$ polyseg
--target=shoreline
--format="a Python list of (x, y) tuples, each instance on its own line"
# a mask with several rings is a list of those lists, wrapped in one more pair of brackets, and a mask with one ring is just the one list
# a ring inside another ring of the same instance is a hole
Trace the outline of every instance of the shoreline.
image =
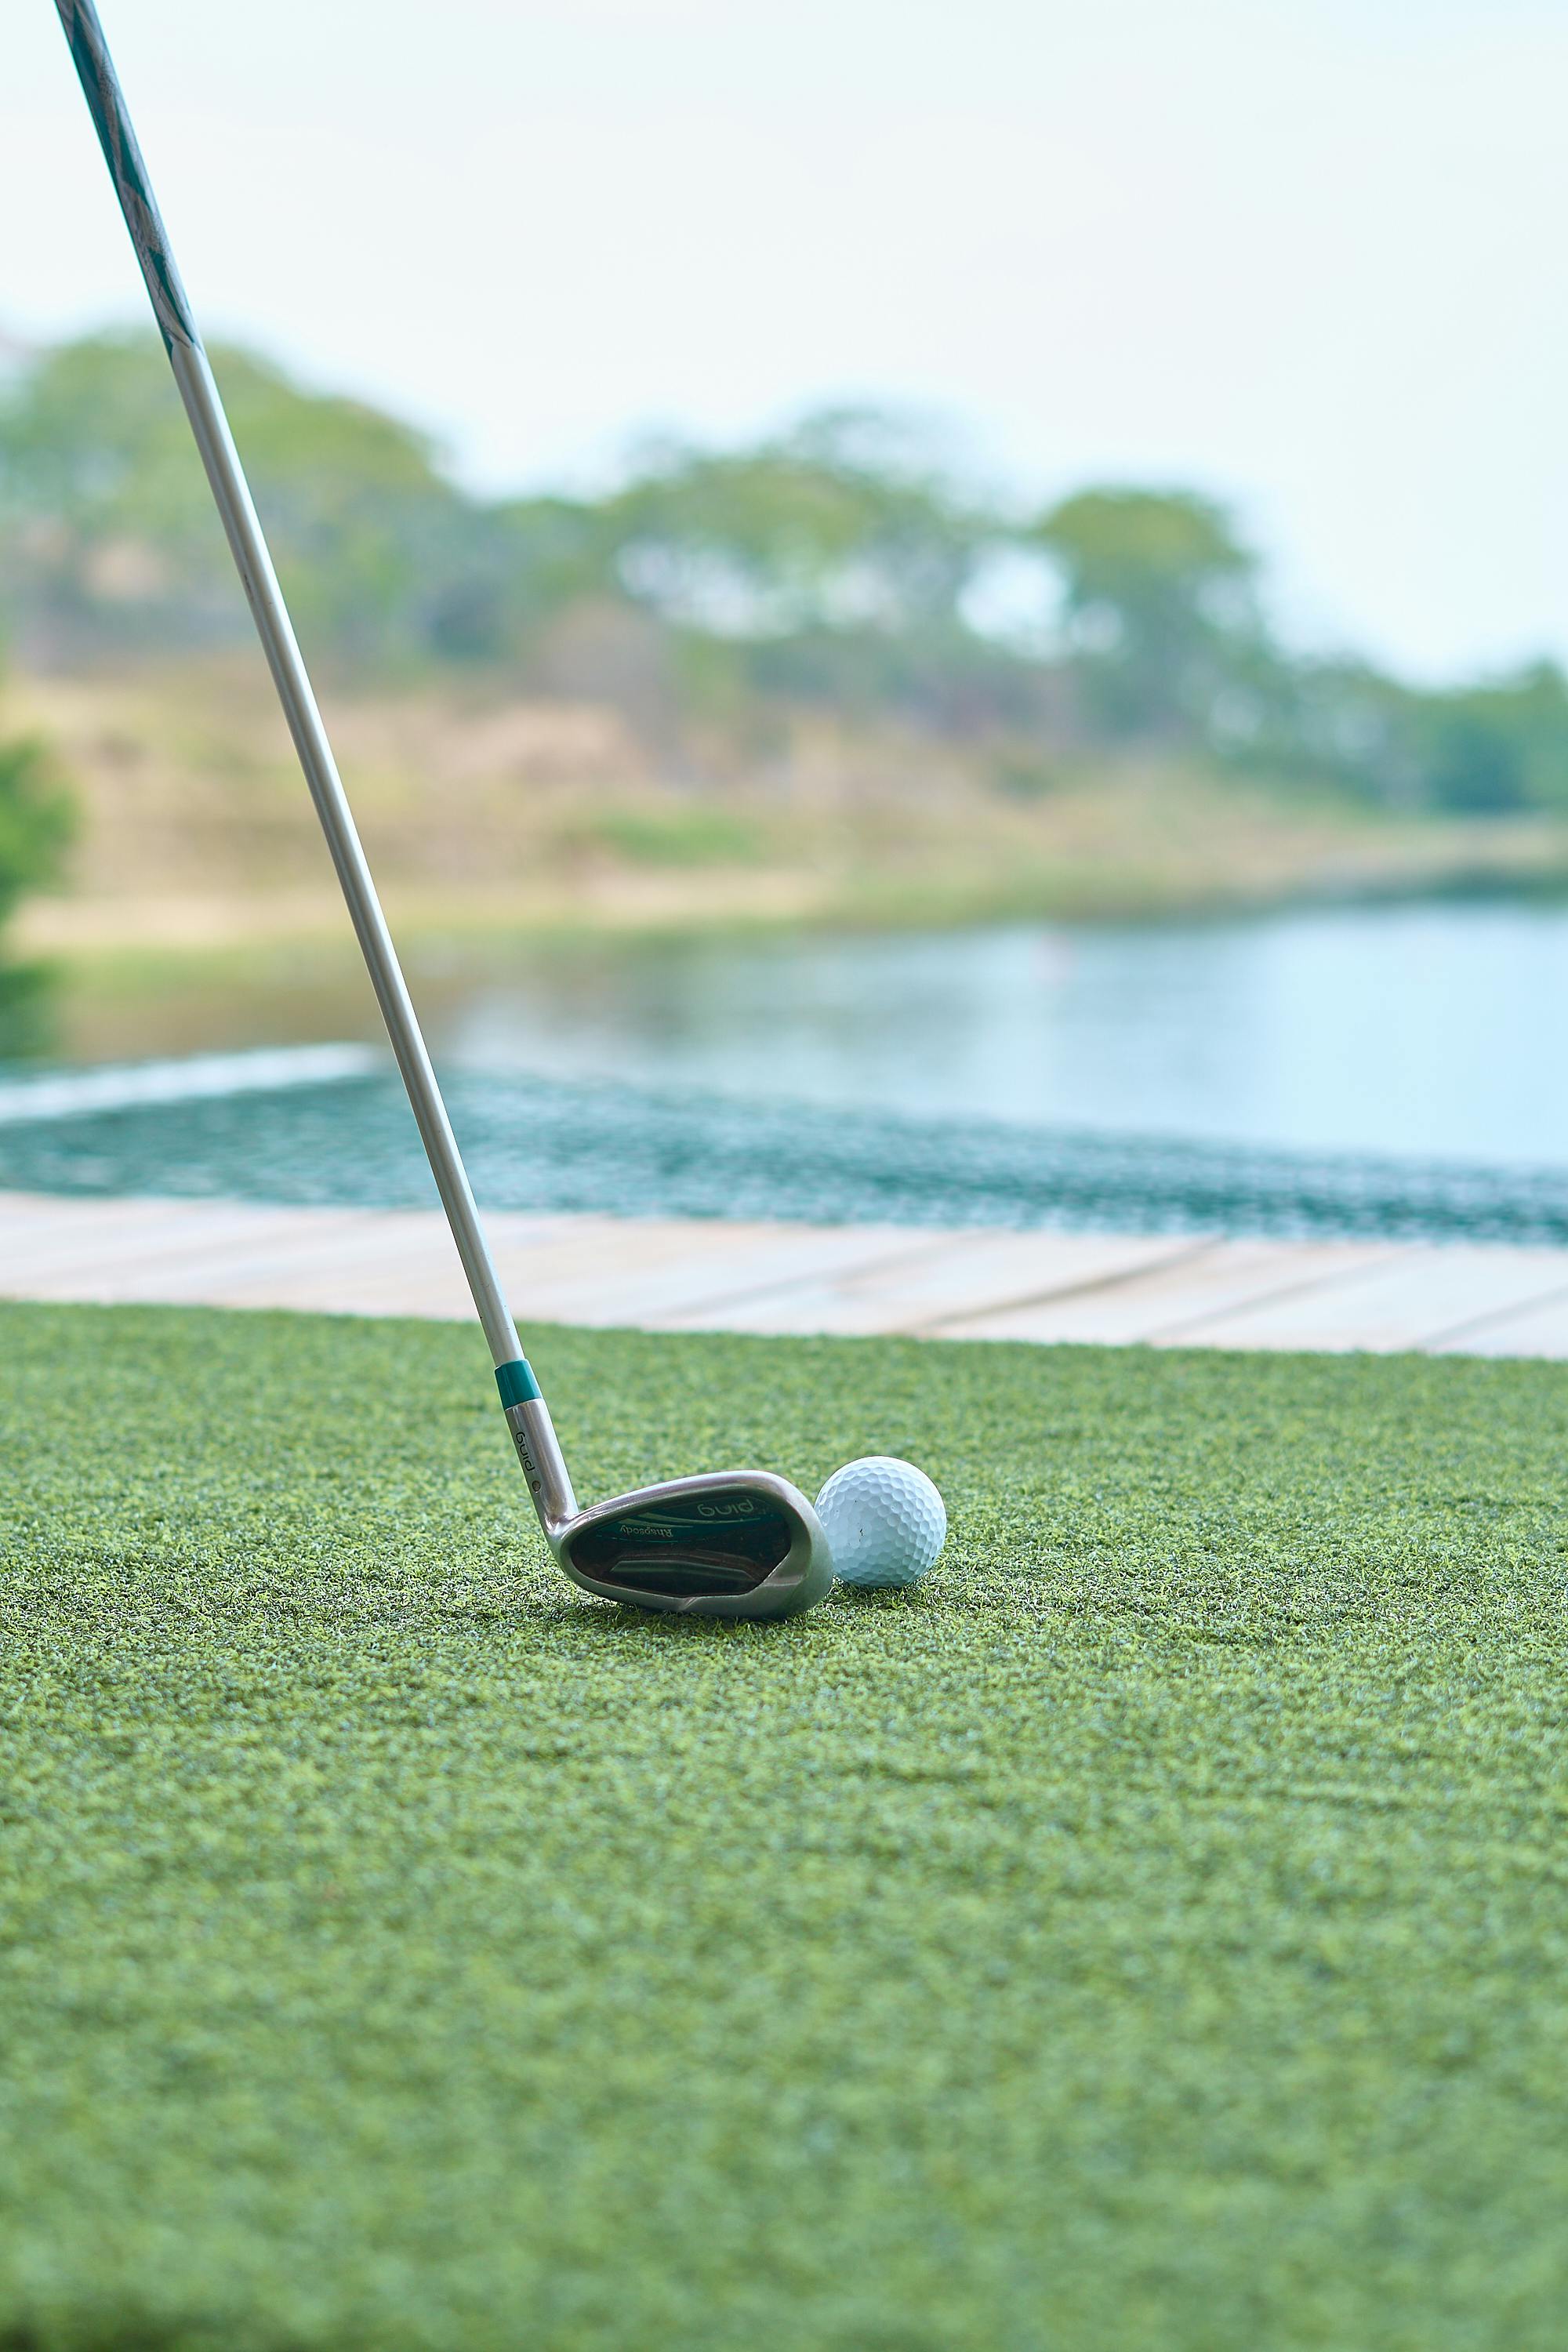
[[(1380, 811), (1297, 780), (1229, 772), (1152, 751), (1059, 759), (1020, 790), (997, 745), (961, 745), (912, 732), (799, 720), (775, 744), (655, 746), (612, 707), (412, 688), (327, 697), (357, 817), (394, 928), (408, 943), (530, 944), (582, 939), (769, 931), (931, 929), (1015, 922), (1145, 923), (1263, 914), (1289, 908), (1485, 895), (1568, 897), (1568, 816), (1413, 817)], [(4, 932), (5, 955), (88, 964), (314, 947), (343, 937), (342, 907), (288, 740), (264, 683), (247, 670), (195, 665), (171, 671), (16, 679), (21, 715), (51, 743), (79, 803), (80, 826), (63, 887), (25, 900)]]
[[(1568, 827), (1558, 841), (1458, 841), (1405, 860), (1394, 856), (1342, 862), (1336, 873), (1275, 887), (1138, 888), (1112, 873), (1054, 890), (1036, 877), (992, 886), (907, 878), (850, 891), (804, 869), (722, 868), (649, 877), (606, 876), (537, 892), (424, 892), (391, 885), (382, 894), (390, 924), (411, 952), (437, 948), (485, 951), (701, 936), (961, 930), (1017, 924), (1145, 926), (1216, 922), (1310, 910), (1458, 902), (1568, 900)], [(329, 954), (351, 945), (342, 898), (332, 887), (285, 893), (30, 898), (18, 908), (3, 934), (6, 962), (43, 961), (69, 971), (118, 964), (225, 961), (293, 948)]]

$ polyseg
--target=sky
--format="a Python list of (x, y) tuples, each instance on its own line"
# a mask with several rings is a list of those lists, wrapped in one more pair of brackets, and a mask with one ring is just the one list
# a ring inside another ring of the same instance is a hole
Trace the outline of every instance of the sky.
[[(1360, 648), (1419, 677), (1444, 679), (1568, 650), (1567, 0), (101, 0), (101, 11), (187, 287), (207, 333), (244, 337), (312, 382), (379, 400), (435, 432), (461, 478), (483, 489), (592, 486), (650, 430), (733, 441), (826, 401), (892, 403), (929, 415), (986, 478), (1032, 503), (1095, 479), (1193, 485), (1229, 500), (1269, 565), (1280, 622), (1299, 642)], [(143, 316), (144, 299), (50, 0), (10, 0), (0, 34), (0, 329), (36, 341)]]

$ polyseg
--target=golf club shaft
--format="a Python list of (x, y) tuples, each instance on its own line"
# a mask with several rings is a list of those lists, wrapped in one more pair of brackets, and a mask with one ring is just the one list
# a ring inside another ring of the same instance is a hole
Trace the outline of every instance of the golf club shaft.
[(494, 1364), (503, 1405), (539, 1516), (548, 1529), (573, 1515), (575, 1502), (550, 1418), (521, 1346), (480, 1224), (476, 1204), (214, 379), (160, 216), (93, 0), (57, 0), (58, 8), (184, 405), (331, 854)]

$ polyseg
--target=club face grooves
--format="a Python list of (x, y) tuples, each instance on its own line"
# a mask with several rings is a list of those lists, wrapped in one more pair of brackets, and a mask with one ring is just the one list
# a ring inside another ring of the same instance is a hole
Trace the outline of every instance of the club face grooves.
[(657, 1611), (748, 1618), (791, 1614), (821, 1598), (832, 1578), (830, 1549), (812, 1507), (787, 1482), (763, 1472), (728, 1472), (676, 1481), (617, 1497), (579, 1514), (552, 1538), (558, 1559), (574, 1581), (593, 1593)]

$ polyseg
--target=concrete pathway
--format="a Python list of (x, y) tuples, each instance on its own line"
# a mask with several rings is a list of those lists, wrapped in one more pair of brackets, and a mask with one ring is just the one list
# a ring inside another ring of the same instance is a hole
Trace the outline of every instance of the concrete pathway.
[[(519, 1319), (675, 1330), (868, 1334), (1267, 1349), (1423, 1350), (1568, 1358), (1568, 1250), (926, 1229), (496, 1213), (486, 1220)], [(454, 1250), (438, 1213), (286, 1207), (210, 1200), (90, 1199), (0, 1192), (0, 1297), (42, 1300), (175, 1303), (457, 1318), (471, 1312)]]

